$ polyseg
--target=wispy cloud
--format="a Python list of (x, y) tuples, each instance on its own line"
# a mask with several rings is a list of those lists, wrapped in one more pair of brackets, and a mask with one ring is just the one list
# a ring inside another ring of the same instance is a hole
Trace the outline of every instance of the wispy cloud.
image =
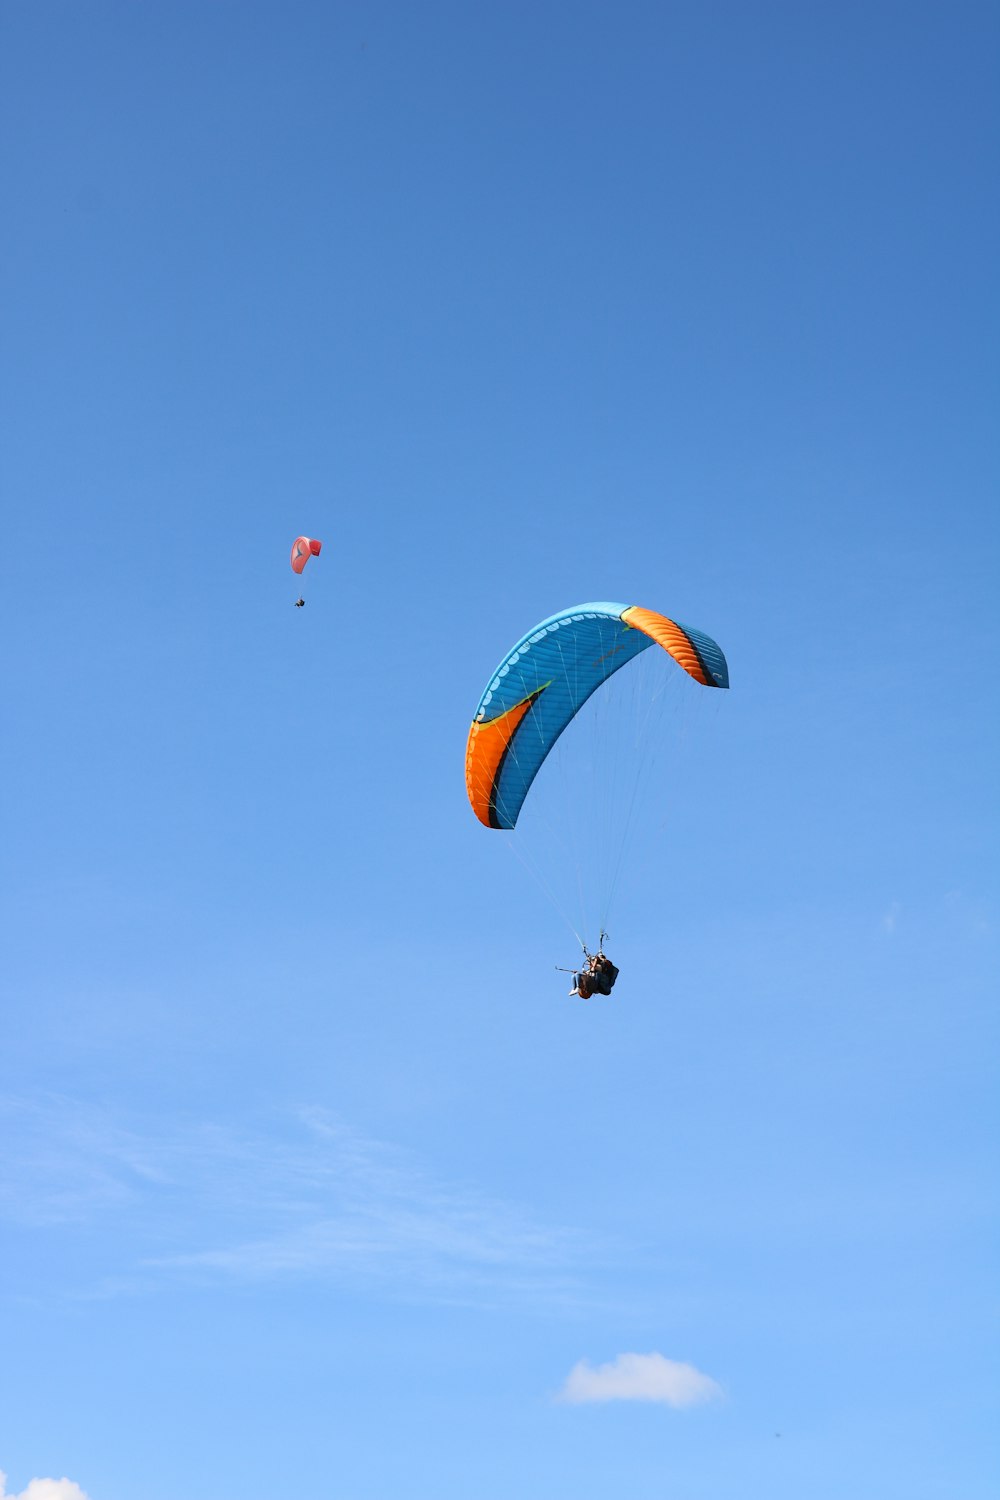
[(995, 904), (986, 900), (981, 896), (968, 896), (962, 889), (955, 889), (946, 893), (944, 900), (945, 909), (954, 923), (977, 938), (992, 937), (997, 927)]
[(79, 1485), (69, 1479), (35, 1478), (30, 1480), (26, 1488), (18, 1493), (8, 1492), (6, 1488), (6, 1475), (0, 1470), (0, 1500), (89, 1500)]
[(274, 1231), (158, 1259), (157, 1266), (255, 1280), (279, 1275), (348, 1276), (370, 1280), (405, 1276), (408, 1285), (444, 1296), (499, 1294), (570, 1290), (569, 1267), (581, 1247), (571, 1231), (538, 1224), (514, 1205), (494, 1200), (468, 1186), (439, 1184), (422, 1172), (407, 1154), (363, 1137), (325, 1114), (312, 1110), (301, 1117), (311, 1143), (266, 1163), (256, 1151), (252, 1176), (256, 1189), (276, 1170), (282, 1186), (272, 1200)]
[(895, 933), (902, 909), (900, 901), (893, 900), (884, 913), (882, 919), (882, 928), (885, 933), (891, 936)]
[(141, 1185), (163, 1181), (169, 1172), (162, 1143), (113, 1124), (107, 1112), (56, 1096), (28, 1101), (11, 1096), (0, 1098), (0, 1138), (4, 1142), (0, 1160), (0, 1216), (12, 1222), (38, 1227), (87, 1222), (134, 1198)]
[(540, 1222), (518, 1205), (488, 1196), (470, 1184), (442, 1182), (428, 1174), (408, 1151), (365, 1137), (329, 1113), (313, 1109), (274, 1123), (268, 1135), (203, 1123), (162, 1131), (125, 1125), (102, 1111), (55, 1098), (45, 1104), (1, 1103), (7, 1152), (0, 1166), (0, 1213), (29, 1227), (100, 1223), (122, 1230), (132, 1257), (108, 1268), (105, 1290), (123, 1290), (154, 1276), (179, 1275), (245, 1280), (293, 1276), (391, 1284), (394, 1293), (457, 1301), (544, 1297), (548, 1303), (579, 1300), (583, 1239), (570, 1229)]
[(704, 1403), (722, 1397), (721, 1387), (711, 1378), (687, 1363), (674, 1361), (654, 1352), (649, 1354), (623, 1353), (614, 1360), (594, 1367), (586, 1361), (579, 1361), (571, 1371), (558, 1397), (561, 1401), (572, 1404), (618, 1401), (635, 1401), (661, 1403), (677, 1409)]

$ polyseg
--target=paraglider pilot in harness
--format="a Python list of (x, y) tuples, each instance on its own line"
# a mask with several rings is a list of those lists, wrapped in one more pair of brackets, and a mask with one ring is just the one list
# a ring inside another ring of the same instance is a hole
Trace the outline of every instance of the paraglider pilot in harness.
[(604, 936), (602, 932), (602, 944), (597, 953), (593, 955), (587, 953), (584, 967), (578, 972), (574, 973), (574, 987), (568, 993), (583, 998), (590, 998), (596, 993), (609, 996), (620, 971), (603, 952), (603, 940)]

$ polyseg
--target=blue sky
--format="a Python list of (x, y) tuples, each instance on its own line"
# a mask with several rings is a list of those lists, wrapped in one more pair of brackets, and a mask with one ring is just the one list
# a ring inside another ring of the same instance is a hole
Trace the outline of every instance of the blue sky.
[[(5, 6), (0, 63), (4, 189), (2, 355), (6, 745), (0, 1461), (10, 1496), (64, 1476), (57, 1500), (245, 1500), (280, 1495), (500, 1497), (987, 1497), (996, 1465), (996, 751), (998, 11), (991, 5), (57, 5)], [(733, 683), (666, 742), (614, 921), (615, 1000), (584, 1006), (564, 995), (573, 940), (515, 858), (471, 816), (461, 780), (465, 733), (488, 672), (533, 620), (594, 597), (643, 604), (710, 631), (727, 651)], [(287, 550), (300, 531), (325, 541), (299, 612)]]

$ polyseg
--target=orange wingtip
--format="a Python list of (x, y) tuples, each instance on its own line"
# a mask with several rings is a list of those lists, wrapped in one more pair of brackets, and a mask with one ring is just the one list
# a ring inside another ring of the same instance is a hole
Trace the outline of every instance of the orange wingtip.
[(675, 623), (661, 614), (638, 606), (632, 606), (623, 611), (621, 618), (625, 623), (641, 631), (666, 650), (690, 676), (703, 685), (712, 686), (703, 668), (697, 653), (685, 632)]
[(477, 818), (487, 827), (497, 826), (491, 816), (496, 782), (502, 763), (516, 731), (542, 690), (541, 688), (491, 721), (474, 721), (471, 726), (467, 743), (466, 778), (469, 801)]

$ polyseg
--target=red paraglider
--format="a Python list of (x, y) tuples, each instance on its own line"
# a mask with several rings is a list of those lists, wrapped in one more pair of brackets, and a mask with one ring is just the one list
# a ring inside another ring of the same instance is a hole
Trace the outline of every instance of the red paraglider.
[[(319, 540), (300, 535), (293, 544), (290, 560), (292, 569), (297, 575), (302, 575), (304, 569), (310, 558), (320, 555), (322, 544)], [(304, 598), (301, 594), (295, 602), (296, 607), (303, 607), (305, 602)]]
[(300, 536), (294, 542), (291, 553), (291, 566), (296, 575), (301, 575), (310, 557), (320, 555), (322, 544), (319, 540), (311, 539), (305, 536)]

